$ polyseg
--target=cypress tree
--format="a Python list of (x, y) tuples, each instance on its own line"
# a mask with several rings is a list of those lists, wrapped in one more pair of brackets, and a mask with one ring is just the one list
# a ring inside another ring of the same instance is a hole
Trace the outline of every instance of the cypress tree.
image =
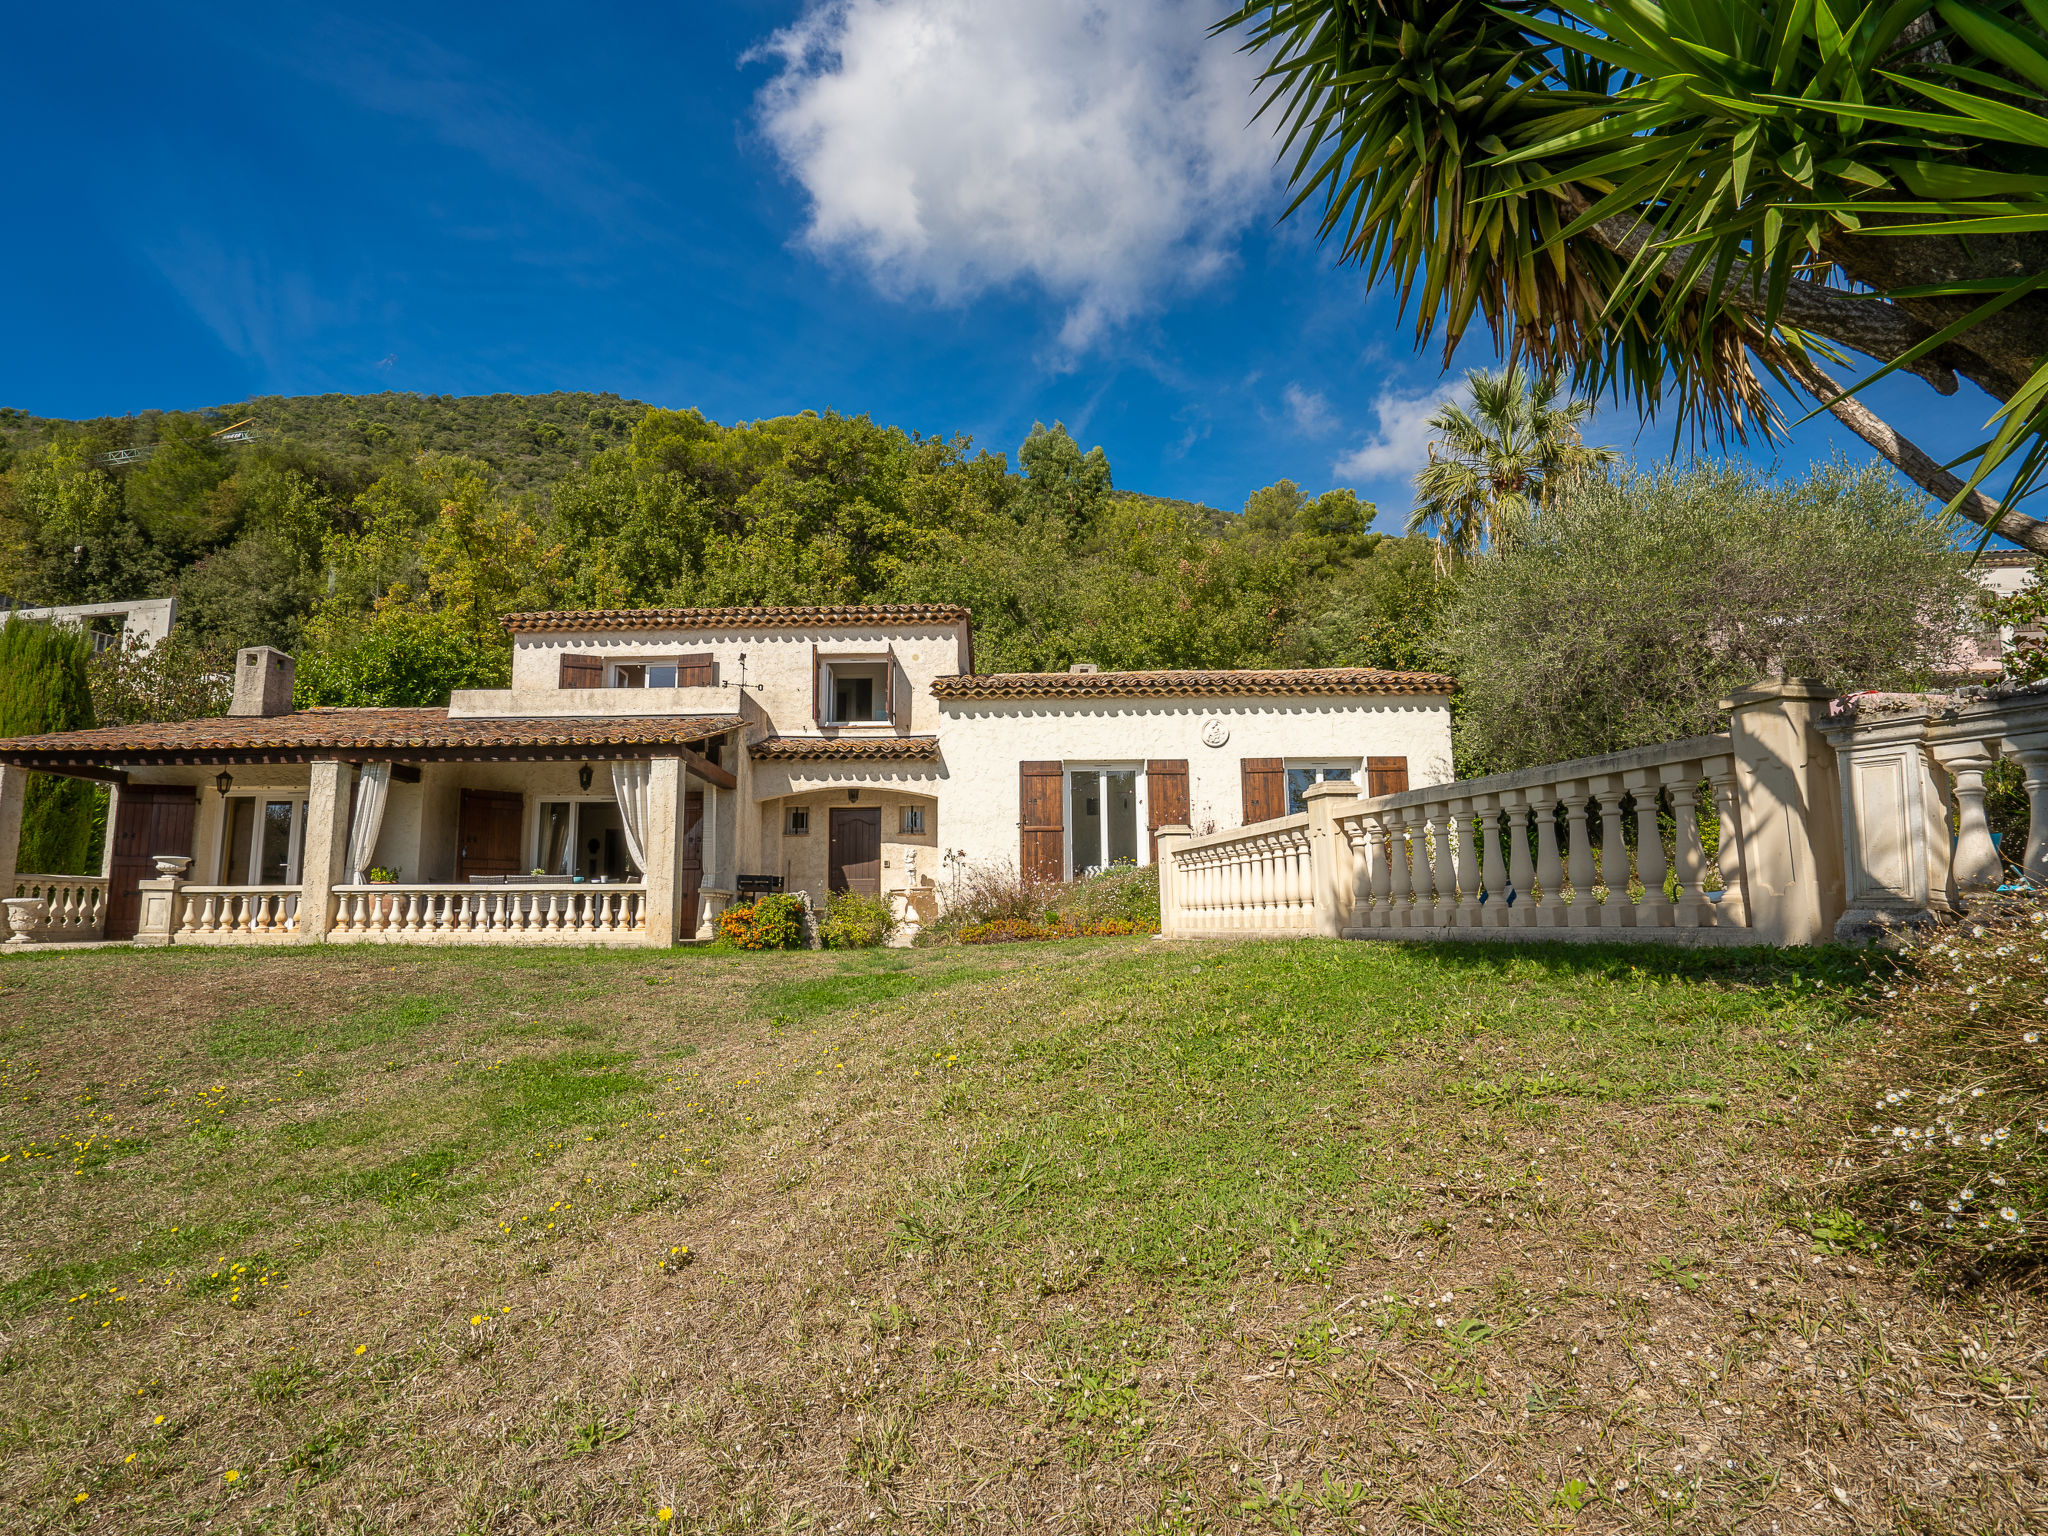
[[(10, 618), (0, 625), (0, 738), (88, 728), (95, 723), (87, 673), (91, 642), (83, 631), (64, 626)], [(85, 874), (95, 840), (94, 811), (101, 791), (89, 781), (32, 773), (27, 784), (17, 865), (24, 872), (46, 874)]]

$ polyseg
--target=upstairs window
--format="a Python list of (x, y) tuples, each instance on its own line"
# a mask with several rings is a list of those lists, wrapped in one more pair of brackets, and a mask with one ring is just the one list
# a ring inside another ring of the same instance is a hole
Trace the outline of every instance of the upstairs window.
[(817, 664), (816, 718), (820, 724), (830, 726), (888, 723), (895, 715), (894, 665), (891, 657), (863, 657), (839, 659), (821, 659)]
[(711, 656), (706, 654), (674, 658), (650, 659), (616, 663), (612, 665), (610, 686), (614, 688), (651, 688), (706, 687), (714, 685), (715, 667)]

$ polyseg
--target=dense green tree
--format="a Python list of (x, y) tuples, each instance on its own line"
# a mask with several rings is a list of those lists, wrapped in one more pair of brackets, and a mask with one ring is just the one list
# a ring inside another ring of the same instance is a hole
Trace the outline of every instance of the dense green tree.
[[(1696, 422), (1775, 429), (1765, 374), (1803, 387), (1915, 483), (1977, 522), (2047, 552), (2048, 528), (1973, 489), (2001, 461), (2018, 469), (2015, 498), (2048, 474), (2048, 180), (2042, 156), (2048, 149), (2048, 13), (2038, 0), (1903, 0), (1884, 6), (1824, 0), (1249, 0), (1223, 21), (1260, 57), (1298, 200), (1319, 204), (1321, 235), (1415, 306), (1419, 343), (1442, 326), (1447, 356), (1478, 316), (1500, 346), (1567, 377), (1574, 391), (1614, 388), (1648, 407), (1671, 401)], [(1837, 386), (1817, 343), (1848, 348), (1951, 394), (1966, 379), (1997, 401), (1996, 433), (1963, 482)]]
[(55, 443), (23, 453), (0, 481), (0, 556), (10, 560), (0, 577), (0, 586), (24, 601), (45, 604), (75, 604), (162, 595), (169, 587), (173, 566), (127, 512), (118, 480), (93, 463), (83, 444)]
[(1408, 534), (1427, 533), (1435, 539), (1439, 570), (1490, 545), (1498, 547), (1519, 538), (1560, 479), (1614, 462), (1618, 456), (1612, 449), (1584, 445), (1579, 426), (1593, 409), (1589, 400), (1564, 398), (1554, 373), (1531, 378), (1515, 364), (1501, 371), (1471, 370), (1466, 375), (1472, 408), (1447, 400), (1427, 420), (1432, 433), (1426, 466), (1415, 476), (1416, 502), (1407, 523)]
[[(74, 628), (10, 618), (0, 625), (0, 738), (88, 728), (95, 722), (87, 671), (92, 642), (84, 632)], [(41, 874), (82, 874), (98, 872), (91, 862), (94, 838), (94, 804), (103, 794), (89, 781), (31, 773), (27, 782), (17, 859), (18, 869)]]
[(1746, 468), (1713, 464), (1576, 479), (1564, 487), (1519, 543), (1468, 562), (1432, 636), (1462, 680), (1457, 746), (1460, 771), (1467, 775), (1564, 760), (1718, 730), (1720, 698), (1762, 676), (1781, 673), (1820, 678), (1835, 688), (1926, 686), (1974, 620), (1975, 586), (1949, 537), (1879, 465), (1835, 462), (1794, 481), (1772, 481)]
[(222, 495), (221, 488), (234, 472), (229, 450), (212, 436), (219, 428), (206, 418), (181, 415), (165, 417), (157, 424), (154, 446), (148, 458), (124, 476), (123, 501), (128, 514), (172, 565), (183, 565), (233, 535), (238, 513), (232, 493)]

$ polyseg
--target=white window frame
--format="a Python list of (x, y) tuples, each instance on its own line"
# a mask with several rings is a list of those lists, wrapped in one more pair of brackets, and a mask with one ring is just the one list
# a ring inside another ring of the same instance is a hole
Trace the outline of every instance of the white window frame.
[(1312, 771), (1316, 775), (1314, 783), (1328, 782), (1333, 771), (1344, 774), (1343, 781), (1362, 786), (1364, 779), (1364, 759), (1283, 759), (1282, 777), (1283, 815), (1299, 814), (1292, 807), (1293, 794), (1290, 776), (1297, 771)]
[(900, 805), (899, 810), (899, 835), (926, 836), (925, 807), (916, 805)]
[[(1149, 816), (1149, 785), (1144, 760), (1122, 762), (1067, 762), (1062, 765), (1062, 793), (1063, 857), (1065, 880), (1072, 881), (1085, 869), (1107, 869), (1108, 818), (1106, 808), (1108, 797), (1106, 779), (1109, 774), (1130, 772), (1135, 778), (1136, 863), (1141, 867), (1150, 864), (1150, 839), (1147, 832)], [(1104, 811), (1098, 818), (1097, 861), (1090, 865), (1077, 864), (1074, 855), (1074, 834), (1078, 824), (1074, 809), (1074, 785), (1076, 776), (1092, 774), (1096, 776), (1096, 796)]]
[[(785, 808), (783, 836), (806, 837), (810, 836), (810, 806), (793, 806)], [(803, 822), (802, 827), (796, 826), (796, 820), (800, 816)]]
[(308, 793), (298, 791), (253, 789), (225, 797), (222, 809), (216, 868), (219, 883), (225, 883), (229, 866), (229, 840), (232, 823), (232, 804), (238, 800), (254, 801), (248, 852), (248, 866), (253, 876), (251, 886), (260, 885), (263, 836), (266, 824), (264, 809), (269, 804), (290, 804), (292, 808), (288, 842), (287, 875), (281, 886), (299, 885), (302, 881), (304, 844), (306, 834)]
[[(821, 726), (837, 729), (851, 727), (880, 727), (892, 725), (896, 717), (891, 711), (893, 674), (896, 668), (893, 656), (888, 654), (850, 654), (835, 656), (821, 656), (818, 661), (823, 671), (821, 690)], [(854, 719), (840, 719), (837, 710), (836, 685), (841, 667), (851, 670), (875, 671), (873, 701), (880, 714)]]
[[(545, 807), (550, 804), (567, 803), (572, 807), (568, 846), (580, 853), (580, 806), (594, 804), (616, 807), (616, 796), (589, 794), (560, 795), (539, 795), (532, 797), (533, 810), (530, 843), (531, 859), (525, 869), (544, 868)], [(562, 872), (545, 868), (546, 875), (559, 877)]]

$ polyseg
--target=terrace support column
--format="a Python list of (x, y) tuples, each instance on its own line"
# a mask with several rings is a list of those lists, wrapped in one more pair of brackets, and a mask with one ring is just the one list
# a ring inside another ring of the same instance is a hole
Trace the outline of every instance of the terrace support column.
[(681, 932), (685, 914), (681, 896), (683, 885), (684, 764), (680, 757), (652, 759), (648, 790), (647, 823), (645, 828), (646, 882), (645, 943), (650, 947), (672, 947), (688, 936)]
[(1352, 847), (1337, 818), (1352, 809), (1358, 797), (1357, 785), (1341, 781), (1328, 781), (1308, 787), (1303, 796), (1309, 814), (1310, 900), (1313, 932), (1335, 938), (1354, 922), (1355, 884)]
[[(1720, 702), (1730, 713), (1751, 924), (1760, 943), (1805, 946), (1829, 941), (1845, 908), (1846, 880), (1839, 771), (1833, 749), (1819, 730), (1837, 694), (1816, 679), (1779, 678), (1762, 681)], [(1673, 787), (1674, 804), (1682, 791)]]
[[(20, 836), (29, 770), (18, 766), (0, 764), (0, 899), (12, 898), (15, 893)], [(113, 822), (109, 819), (108, 844), (111, 849)]]
[(1157, 861), (1160, 883), (1161, 936), (1169, 939), (1181, 936), (1188, 926), (1184, 903), (1186, 899), (1185, 884), (1188, 878), (1175, 855), (1193, 834), (1189, 826), (1181, 824), (1161, 827), (1157, 833)]
[(316, 760), (311, 764), (307, 816), (301, 860), (301, 891), (296, 936), (297, 943), (323, 942), (331, 930), (334, 886), (348, 883), (351, 872), (346, 869), (350, 813), (351, 764), (338, 760)]

